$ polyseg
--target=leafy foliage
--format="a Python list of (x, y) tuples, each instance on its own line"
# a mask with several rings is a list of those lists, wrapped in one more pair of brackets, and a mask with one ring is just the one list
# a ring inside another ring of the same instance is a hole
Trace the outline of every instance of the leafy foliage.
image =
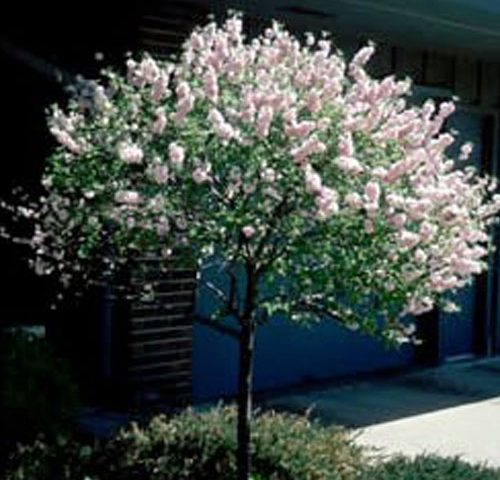
[(57, 357), (45, 339), (37, 338), (30, 334), (21, 332), (13, 334), (7, 334), (2, 340), (2, 349), (0, 353), (0, 414), (2, 418), (2, 430), (8, 437), (19, 440), (30, 438), (41, 432), (52, 437), (65, 430), (70, 415), (75, 412), (78, 405), (78, 393), (68, 365), (65, 361)]
[(369, 469), (362, 475), (360, 480), (496, 480), (500, 479), (500, 472), (499, 470), (480, 465), (473, 465), (457, 458), (444, 458), (433, 455), (422, 455), (412, 459), (401, 456), (390, 460), (375, 467)]
[[(99, 448), (94, 449), (80, 442), (63, 440), (49, 444), (39, 441), (20, 451), (6, 479), (11, 480), (82, 480), (87, 477), (96, 480), (210, 480), (233, 480), (236, 475), (236, 444), (233, 434), (236, 422), (235, 408), (220, 407), (203, 412), (186, 411), (169, 419), (163, 416), (156, 417), (146, 426), (131, 425)], [(361, 468), (363, 460), (360, 450), (353, 445), (350, 434), (339, 428), (324, 428), (304, 418), (276, 413), (262, 413), (256, 417), (252, 438), (254, 454), (254, 478), (264, 480), (346, 480), (355, 479)]]

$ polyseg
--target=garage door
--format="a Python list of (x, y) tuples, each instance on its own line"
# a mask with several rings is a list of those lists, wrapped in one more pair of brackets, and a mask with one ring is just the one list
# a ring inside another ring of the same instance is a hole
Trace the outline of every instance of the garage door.
[[(439, 316), (440, 323), (439, 328), (439, 344), (441, 356), (447, 359), (460, 358), (473, 355), (475, 350), (476, 340), (476, 330), (478, 323), (475, 318), (476, 306), (476, 281), (470, 286), (449, 297), (462, 309), (459, 313), (452, 314), (441, 312)], [(482, 146), (483, 134), (482, 130), (483, 122), (483, 114), (460, 109), (450, 119), (447, 126), (459, 132), (458, 139), (449, 151), (454, 157), (458, 156), (459, 147), (465, 141), (470, 141), (474, 143), (473, 153), (467, 164), (473, 165), (480, 169), (483, 155)]]

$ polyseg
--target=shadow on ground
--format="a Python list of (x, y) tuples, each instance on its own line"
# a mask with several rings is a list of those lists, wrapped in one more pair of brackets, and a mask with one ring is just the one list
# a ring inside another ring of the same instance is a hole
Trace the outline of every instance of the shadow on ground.
[(472, 361), (465, 363), (446, 364), (439, 367), (403, 374), (396, 374), (388, 378), (331, 384), (292, 390), (288, 392), (264, 397), (260, 403), (263, 408), (271, 408), (299, 413), (303, 413), (310, 408), (313, 417), (326, 424), (340, 424), (354, 428), (358, 428), (411, 416), (421, 414), (500, 396), (500, 358)]

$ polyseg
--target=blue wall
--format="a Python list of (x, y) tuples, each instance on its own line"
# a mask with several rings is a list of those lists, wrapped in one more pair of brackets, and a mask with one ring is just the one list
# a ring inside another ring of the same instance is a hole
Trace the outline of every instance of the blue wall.
[[(254, 387), (256, 391), (268, 390), (313, 381), (409, 365), (413, 360), (413, 349), (409, 346), (405, 346), (399, 350), (387, 350), (381, 342), (367, 336), (348, 330), (332, 321), (325, 321), (309, 328), (288, 322), (284, 316), (276, 316), (266, 325), (257, 330), (254, 377)], [(215, 399), (236, 393), (238, 361), (238, 345), (234, 339), (204, 325), (195, 325), (193, 331), (193, 396), (195, 401)], [(197, 293), (197, 310), (200, 315), (207, 317), (211, 315), (217, 307), (218, 301), (211, 292), (201, 287)], [(227, 281), (221, 273), (220, 264), (215, 260), (204, 266), (203, 273), (222, 290), (227, 290)], [(244, 276), (238, 275), (239, 281), (243, 281)]]
[[(306, 328), (291, 324), (282, 318), (276, 318), (269, 324), (258, 330), (256, 344), (255, 375), (254, 386), (256, 391), (271, 389), (317, 380), (339, 377), (364, 372), (404, 366), (412, 363), (413, 349), (407, 345), (398, 351), (387, 351), (381, 343), (370, 338), (348, 330), (333, 323), (323, 323), (311, 328)], [(238, 351), (236, 341), (205, 326), (196, 325), (194, 329), (193, 362), (193, 394), (195, 400), (205, 400), (235, 394), (237, 379)]]

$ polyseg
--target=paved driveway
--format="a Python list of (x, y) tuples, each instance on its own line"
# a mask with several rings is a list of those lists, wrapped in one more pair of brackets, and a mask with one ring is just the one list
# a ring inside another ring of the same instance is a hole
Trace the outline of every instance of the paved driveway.
[(373, 447), (386, 455), (399, 452), (411, 455), (425, 452), (446, 455), (459, 455), (472, 462), (484, 462), (500, 467), (500, 358), (456, 364), (449, 364), (433, 369), (397, 375), (383, 379), (340, 384), (332, 384), (312, 389), (300, 389), (264, 399), (265, 406), (297, 412), (303, 412), (312, 407), (313, 415), (325, 424), (336, 423), (355, 428), (358, 434), (357, 443)]

